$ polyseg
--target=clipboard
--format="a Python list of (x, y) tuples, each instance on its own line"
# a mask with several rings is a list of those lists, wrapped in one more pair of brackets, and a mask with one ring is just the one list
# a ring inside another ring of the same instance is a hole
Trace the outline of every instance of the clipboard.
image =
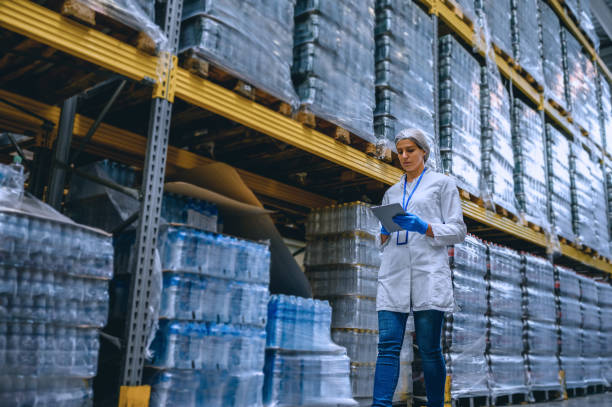
[(380, 221), (387, 231), (391, 233), (404, 230), (402, 227), (393, 222), (392, 218), (397, 215), (407, 215), (399, 203), (394, 203), (392, 204), (372, 207), (370, 208), (373, 213)]

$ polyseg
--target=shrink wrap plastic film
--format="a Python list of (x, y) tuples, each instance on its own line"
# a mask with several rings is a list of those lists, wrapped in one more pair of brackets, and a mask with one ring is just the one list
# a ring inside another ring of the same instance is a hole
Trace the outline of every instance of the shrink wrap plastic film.
[(487, 67), (481, 67), (481, 96), (482, 134), (481, 138), (482, 160), (482, 175), (481, 188), (483, 192), (483, 197), (491, 197), (494, 203), (499, 205), (512, 213), (518, 213), (514, 187), (514, 156), (512, 146), (512, 139), (509, 95), (496, 68), (491, 64)]
[(16, 202), (20, 202), (23, 198), (24, 192), (24, 184), (27, 177), (22, 166), (6, 165), (0, 163), (0, 205), (13, 206)]
[(98, 330), (107, 323), (109, 303), (108, 280), (112, 278), (113, 250), (111, 237), (103, 232), (75, 223), (42, 202), (23, 193), (23, 184), (19, 175), (0, 187), (0, 192), (7, 185), (14, 193), (4, 195), (0, 207), (0, 405), (33, 405), (45, 402), (59, 404), (53, 397), (61, 397), (65, 404), (88, 405), (92, 403), (93, 395), (90, 378), (96, 375), (100, 343)]
[(541, 53), (544, 81), (544, 92), (547, 98), (552, 99), (563, 108), (567, 110), (566, 101), (563, 62), (563, 56), (560, 33), (561, 27), (559, 18), (554, 10), (543, 0), (538, 0), (538, 12), (540, 19)]
[(608, 201), (606, 185), (606, 175), (602, 166), (599, 161), (602, 160), (600, 156), (595, 155), (589, 160), (590, 176), (591, 195), (593, 203), (591, 207), (591, 214), (593, 221), (591, 225), (597, 242), (591, 247), (595, 249), (602, 255), (609, 258), (611, 254), (610, 249), (610, 232), (608, 215)]
[(585, 32), (587, 36), (593, 44), (595, 50), (599, 52), (600, 42), (595, 27), (593, 23), (593, 17), (590, 6), (591, 0), (578, 0), (579, 8), (580, 15), (577, 15), (579, 23), (580, 28)]
[(538, 15), (537, 17), (538, 0), (511, 0), (512, 51), (515, 61), (540, 84), (544, 86), (544, 81), (540, 48), (541, 44), (538, 33)]
[(556, 275), (557, 279), (559, 307), (559, 329), (560, 349), (559, 354), (560, 368), (565, 371), (566, 381), (567, 388), (573, 388), (582, 386), (584, 375), (581, 357), (582, 341), (583, 339), (581, 326), (582, 322), (580, 299), (581, 292), (579, 279), (577, 274), (572, 270), (559, 266), (555, 266)]
[(570, 241), (575, 239), (572, 222), (572, 201), (570, 163), (570, 143), (564, 135), (551, 125), (546, 123), (546, 140), (549, 190), (549, 200), (551, 208), (550, 218), (551, 222), (554, 226), (555, 233)]
[(515, 98), (513, 105), (513, 144), (515, 160), (514, 184), (516, 197), (520, 208), (527, 220), (548, 229), (547, 202), (546, 166), (545, 136), (543, 132), (542, 116), (522, 101)]
[(319, 298), (342, 295), (358, 295), (371, 298), (376, 298), (377, 282), (377, 275), (378, 269), (375, 267), (355, 265), (337, 265), (333, 266), (309, 269), (306, 270), (306, 275), (310, 283), (314, 296)]
[(79, 0), (79, 2), (97, 12), (107, 16), (149, 36), (155, 43), (158, 52), (170, 51), (170, 45), (162, 29), (155, 23), (155, 12), (153, 2), (145, 0)]
[(458, 186), (477, 196), (480, 196), (481, 160), (481, 148), (480, 73), (479, 64), (473, 56), (454, 38), (450, 34), (440, 37), (439, 48), (440, 118), (440, 149), (443, 171), (454, 176), (457, 180)]
[(373, 236), (378, 237), (380, 230), (380, 224), (378, 220), (370, 209), (371, 205), (359, 202), (355, 202), (321, 208), (312, 210), (309, 214), (306, 221), (306, 233), (307, 237), (313, 237), (321, 235), (338, 234), (359, 231), (367, 233)]
[(304, 262), (307, 267), (341, 264), (363, 265), (377, 267), (381, 265), (380, 253), (378, 249), (379, 245), (375, 236), (356, 233), (351, 235), (334, 235), (325, 237), (308, 243)]
[(523, 254), (523, 286), (524, 310), (523, 314), (524, 348), (524, 353), (526, 365), (527, 381), (530, 390), (560, 390), (561, 386), (558, 377), (559, 366), (557, 356), (558, 349), (557, 340), (557, 306), (555, 294), (555, 276), (553, 264), (548, 260), (526, 254)]
[(609, 83), (604, 75), (600, 73), (599, 75), (600, 89), (600, 115), (601, 133), (602, 145), (608, 154), (612, 156), (612, 97)]
[(376, 109), (374, 113), (374, 125), (376, 136), (387, 144), (395, 152), (394, 136), (401, 130), (407, 128), (420, 128), (427, 137), (431, 150), (427, 166), (440, 172), (439, 142), (435, 139), (434, 104), (434, 28), (432, 18), (415, 3), (397, 0), (376, 0), (376, 25), (375, 29), (376, 43)]
[[(482, 22), (486, 21), (486, 30), (489, 35), (485, 35), (487, 38), (507, 55), (512, 56), (512, 44), (511, 9), (511, 0), (475, 0), (475, 6), (476, 12)], [(530, 10), (533, 13), (535, 9)]]
[(612, 309), (612, 287), (607, 283), (599, 282), (597, 283), (598, 291), (598, 304), (600, 308), (600, 348), (599, 355), (602, 361), (602, 376), (609, 386), (612, 381), (612, 313), (606, 311)]
[(179, 52), (187, 51), (209, 61), (241, 79), (288, 103), (295, 109), (299, 104), (291, 79), (291, 68), (293, 56), (294, 7), (297, 0), (251, 0), (247, 1), (231, 0), (185, 0), (183, 7)]
[(489, 263), (488, 272), (489, 277), (488, 282), (488, 322), (489, 326), (488, 335), (487, 356), (489, 364), (489, 388), (493, 396), (506, 394), (527, 392), (527, 385), (523, 355), (523, 341), (521, 284), (522, 280), (521, 271), (521, 256), (516, 252), (510, 249), (488, 244), (488, 259)]
[(355, 3), (344, 0), (335, 2), (324, 2), (309, 0), (298, 0), (295, 9), (294, 61), (292, 68), (292, 76), (301, 104), (319, 117), (330, 121), (354, 133), (366, 141), (376, 143), (373, 126), (373, 113), (375, 106), (374, 82), (375, 78), (374, 51), (375, 47), (374, 34), (375, 17), (373, 0)]
[(578, 276), (580, 286), (581, 298), (582, 328), (581, 353), (583, 366), (584, 380), (587, 384), (604, 384), (603, 374), (599, 360), (599, 354), (601, 350), (598, 345), (598, 335), (601, 323), (597, 284), (593, 279), (583, 276)]
[(353, 406), (358, 404), (352, 399), (350, 379), (350, 361), (344, 348), (335, 344), (330, 335), (331, 309), (328, 302), (284, 295), (273, 295), (270, 301), (268, 311), (267, 346), (264, 371), (265, 375), (263, 401), (265, 406), (300, 406), (323, 405)]
[(487, 284), (485, 278), (487, 270), (486, 245), (480, 240), (470, 235), (466, 238), (464, 242), (449, 249), (449, 259), (451, 267), (455, 300), (460, 310), (451, 314), (447, 314), (444, 326), (443, 347), (447, 364), (448, 373), (452, 375), (451, 388), (451, 394), (453, 398), (483, 395), (488, 393), (487, 381), (488, 377), (488, 368), (485, 356), (487, 329)]

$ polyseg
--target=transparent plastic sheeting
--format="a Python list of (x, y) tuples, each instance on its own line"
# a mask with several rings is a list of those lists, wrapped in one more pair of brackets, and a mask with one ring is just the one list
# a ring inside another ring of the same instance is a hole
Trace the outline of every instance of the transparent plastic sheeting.
[(487, 307), (487, 285), (485, 279), (487, 268), (486, 246), (481, 240), (469, 235), (462, 244), (456, 245), (449, 250), (449, 259), (451, 267), (455, 300), (459, 310), (446, 316), (444, 327), (443, 345), (448, 371), (452, 375), (451, 388), (452, 397), (475, 396), (488, 393), (487, 385), (488, 371), (485, 356), (487, 325), (486, 317)]
[(523, 258), (524, 287), (523, 288), (526, 299), (524, 312), (523, 314), (526, 320), (531, 321), (537, 321), (553, 325), (556, 320), (557, 316), (556, 302), (554, 292), (555, 284), (553, 263), (545, 259), (525, 254)]
[(89, 7), (97, 12), (107, 16), (149, 36), (155, 43), (159, 52), (170, 50), (170, 45), (162, 29), (155, 23), (155, 16), (152, 15), (154, 11), (152, 7), (148, 3), (143, 0), (79, 0), (79, 2)]
[(315, 354), (293, 353), (280, 350), (269, 349), (266, 353), (266, 361), (263, 404), (268, 407), (325, 405), (344, 406), (356, 406), (357, 404), (353, 399), (349, 380), (350, 370), (350, 360), (344, 353), (323, 355)]
[(12, 206), (11, 203), (20, 201), (23, 199), (24, 191), (24, 183), (26, 179), (26, 175), (22, 166), (6, 165), (0, 163), (0, 205), (5, 205)]
[(261, 389), (263, 382), (263, 372), (227, 372), (192, 370), (164, 370), (160, 371), (152, 369), (145, 370), (144, 382), (151, 385), (151, 395), (149, 406), (154, 407), (165, 407), (170, 406), (193, 407), (201, 406), (220, 407), (232, 406), (249, 407), (260, 407), (262, 403)]
[(334, 328), (345, 328), (356, 329), (377, 330), (378, 326), (378, 322), (376, 308), (376, 300), (367, 298), (345, 296), (345, 297), (330, 298), (329, 302), (333, 310), (331, 327)]
[(570, 241), (575, 240), (572, 224), (572, 210), (571, 187), (570, 162), (570, 143), (564, 135), (551, 125), (546, 123), (546, 142), (547, 156), (549, 192), (549, 201), (551, 206), (550, 219), (557, 234)]
[(330, 327), (332, 316), (332, 310), (328, 302), (292, 296), (280, 295), (272, 295), (268, 305), (267, 339), (266, 347), (271, 348), (298, 351), (329, 351), (336, 352), (345, 350), (333, 342), (330, 335)]
[(486, 22), (491, 41), (508, 56), (512, 56), (512, 38), (511, 17), (511, 0), (475, 0), (475, 5), (476, 11)]
[(314, 209), (310, 212), (306, 221), (306, 236), (311, 237), (332, 234), (340, 234), (358, 231), (363, 232), (378, 237), (380, 232), (380, 223), (371, 210), (371, 205), (359, 202), (355, 202)]
[(583, 361), (584, 381), (589, 384), (597, 384), (604, 383), (600, 366), (598, 362), (599, 354), (601, 350), (598, 342), (598, 336), (601, 324), (600, 315), (600, 311), (598, 297), (598, 289), (594, 280), (586, 277), (580, 276), (579, 278), (581, 290), (582, 336), (581, 347), (581, 354)]
[(515, 192), (519, 205), (527, 220), (543, 227), (547, 226), (547, 199), (546, 176), (546, 154), (542, 118), (540, 114), (519, 99), (514, 99), (513, 109), (513, 142), (515, 161)]
[(596, 249), (600, 254), (606, 257), (610, 257), (610, 236), (609, 221), (607, 217), (608, 211), (608, 198), (606, 195), (606, 176), (600, 163), (601, 157), (596, 155), (588, 162), (590, 171), (592, 204), (591, 211), (593, 221), (592, 226), (595, 236), (596, 242), (592, 247)]
[(444, 35), (439, 42), (439, 73), (440, 93), (439, 97), (440, 111), (440, 150), (443, 169), (445, 173), (451, 174), (457, 178), (458, 186), (478, 196), (480, 189), (481, 165), (481, 139), (480, 135), (481, 127), (480, 104), (480, 67), (475, 58), (451, 35)]
[[(20, 406), (45, 405), (57, 407), (90, 406), (93, 404), (93, 389), (90, 380), (79, 378), (53, 377), (32, 377), (18, 376), (12, 377), (0, 376), (0, 405), (13, 406)], [(27, 384), (29, 389), (37, 389), (30, 391), (23, 391), (23, 384)]]
[(514, 156), (512, 148), (512, 139), (509, 95), (495, 66), (491, 68), (481, 66), (481, 95), (482, 135), (481, 139), (482, 157), (482, 175), (481, 188), (485, 197), (490, 196), (494, 202), (512, 213), (518, 214), (514, 188)]
[(323, 297), (353, 295), (359, 295), (364, 297), (375, 298), (377, 287), (377, 273), (378, 269), (376, 267), (345, 265), (337, 265), (326, 267), (310, 269), (306, 269), (306, 275), (310, 283), (314, 296), (319, 298)]
[[(352, 363), (376, 363), (378, 338), (378, 333), (374, 332), (365, 332), (360, 330), (332, 329), (331, 334), (332, 340), (336, 343), (346, 348), (348, 355)], [(402, 352), (412, 352), (412, 345), (404, 343), (402, 348)]]
[(373, 112), (375, 107), (374, 36), (374, 0), (368, 0), (356, 3), (345, 0), (333, 2), (315, 2), (308, 0), (297, 0), (295, 12), (294, 60), (292, 68), (292, 76), (301, 104), (318, 116), (343, 127), (369, 142), (376, 143), (373, 126)]
[(351, 395), (350, 378), (350, 361), (344, 348), (334, 343), (330, 335), (330, 326), (332, 318), (332, 311), (329, 302), (284, 295), (273, 295), (269, 301), (266, 346), (264, 397), (264, 406), (289, 406), (332, 405), (351, 406), (356, 405)]
[(612, 155), (612, 97), (609, 83), (604, 75), (600, 73), (599, 78), (601, 94), (600, 101), (601, 102), (600, 109), (600, 116), (602, 131), (602, 146), (604, 146), (607, 153)]
[(542, 42), (540, 46), (544, 80), (544, 92), (547, 97), (553, 100), (566, 110), (565, 95), (565, 87), (563, 67), (563, 57), (560, 33), (561, 27), (559, 18), (554, 10), (543, 0), (538, 0), (538, 8), (540, 21), (541, 39)]
[(423, 11), (416, 3), (397, 0), (377, 0), (376, 5), (376, 23), (375, 30), (376, 52), (375, 58), (376, 68), (376, 108), (374, 112), (374, 126), (376, 136), (386, 142), (388, 146), (395, 150), (394, 136), (403, 128), (419, 128), (424, 132), (432, 149), (427, 165), (435, 170), (440, 171), (439, 144), (435, 138), (434, 107), (434, 80), (433, 61), (434, 29), (432, 17)]
[(601, 282), (597, 282), (598, 294), (598, 304), (602, 312), (600, 314), (600, 346), (599, 355), (602, 360), (602, 376), (608, 383), (612, 383), (612, 313), (603, 311), (604, 310), (612, 308), (612, 288), (609, 284)]
[(334, 235), (322, 238), (311, 242), (307, 245), (306, 250), (304, 264), (309, 267), (316, 266), (343, 264), (363, 265), (376, 267), (380, 266), (381, 260), (377, 238), (371, 235), (357, 232), (352, 234), (338, 235)]
[(595, 27), (593, 23), (593, 17), (590, 6), (591, 0), (579, 0), (578, 5), (579, 3), (580, 14), (578, 15), (578, 19), (580, 27), (587, 35), (588, 38), (593, 42), (595, 50), (599, 51), (600, 44), (598, 35), (597, 35)]
[(544, 81), (540, 48), (541, 44), (539, 38), (538, 31), (539, 29), (537, 12), (538, 4), (538, 0), (511, 0), (511, 9), (512, 49), (514, 58), (519, 65), (540, 84), (543, 85)]
[(297, 0), (282, 0), (278, 1), (256, 0), (247, 1), (231, 0), (185, 0), (183, 7), (179, 53), (188, 51), (215, 64), (232, 74), (282, 100), (297, 108), (297, 96), (292, 85), (290, 72), (293, 56), (294, 7)]

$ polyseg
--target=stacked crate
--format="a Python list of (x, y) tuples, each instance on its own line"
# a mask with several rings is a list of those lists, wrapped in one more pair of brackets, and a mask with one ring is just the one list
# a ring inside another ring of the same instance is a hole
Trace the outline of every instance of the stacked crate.
[[(332, 312), (328, 302), (292, 296), (275, 295), (270, 298), (268, 309), (268, 316), (266, 344), (265, 379), (263, 393), (263, 404), (269, 406), (298, 406), (331, 405), (343, 407), (355, 406), (356, 402), (351, 397), (350, 364), (346, 349), (333, 343), (330, 336), (330, 327)], [(254, 407), (261, 404), (249, 404)]]
[(564, 373), (565, 383), (566, 388), (570, 389), (583, 386), (584, 374), (581, 356), (583, 336), (581, 327), (582, 321), (580, 298), (580, 285), (578, 277), (574, 271), (560, 266), (555, 266), (556, 278), (558, 309), (559, 342), (560, 346), (559, 353), (559, 360), (561, 369)]
[(609, 311), (612, 309), (612, 288), (608, 282), (597, 282), (598, 294), (598, 304), (600, 312), (600, 319), (599, 342), (600, 349), (598, 353), (601, 360), (602, 377), (608, 384), (612, 382), (612, 312)]
[(480, 183), (482, 167), (480, 149), (481, 114), (480, 109), (480, 67), (475, 58), (452, 35), (446, 35), (440, 38), (439, 67), (439, 73), (440, 93), (439, 98), (440, 110), (440, 150), (442, 162), (442, 167), (445, 173), (453, 175), (457, 180), (458, 186), (476, 196), (480, 196)]
[[(318, 209), (310, 213), (306, 224), (308, 241), (305, 258), (306, 272), (316, 298), (328, 300), (332, 307), (332, 339), (338, 344), (347, 348), (351, 363), (351, 378), (354, 398), (361, 404), (371, 403), (375, 367), (378, 330), (376, 307), (376, 282), (380, 258), (377, 241), (379, 237), (380, 225), (367, 204), (357, 202)], [(406, 344), (407, 348), (411, 350), (411, 344)]]
[(582, 340), (581, 355), (584, 375), (583, 382), (583, 386), (603, 384), (603, 373), (601, 370), (601, 364), (599, 360), (599, 355), (601, 351), (599, 339), (600, 324), (601, 326), (597, 284), (593, 279), (583, 276), (579, 276), (580, 288), (580, 298), (582, 321)]
[(561, 390), (558, 374), (559, 370), (557, 355), (557, 328), (556, 324), (557, 310), (555, 291), (554, 267), (550, 261), (524, 253), (522, 257), (523, 265), (523, 314), (524, 352), (527, 376), (527, 383), (530, 391), (538, 391)]
[(486, 353), (489, 364), (489, 385), (493, 401), (500, 396), (516, 394), (526, 394), (528, 390), (526, 381), (524, 361), (522, 355), (523, 348), (522, 331), (521, 255), (511, 249), (489, 244), (488, 249), (488, 318), (487, 349)]
[(538, 9), (538, 0), (511, 0), (511, 8), (512, 48), (514, 60), (539, 84), (543, 85), (544, 81), (540, 47), (541, 43), (538, 36), (538, 18), (536, 10)]
[(433, 53), (434, 37), (434, 28), (432, 18), (413, 1), (391, 0), (377, 0), (376, 5), (376, 109), (374, 113), (374, 124), (376, 136), (394, 148), (394, 138), (397, 132), (405, 128), (419, 128), (424, 132), (432, 149), (427, 165), (435, 169), (439, 167), (438, 143), (435, 138), (434, 119), (434, 57)]
[(544, 227), (548, 222), (547, 203), (545, 136), (543, 130), (542, 116), (520, 99), (515, 98), (513, 102), (513, 145), (515, 161), (514, 181), (516, 195), (520, 210), (528, 221)]
[(294, 58), (292, 76), (301, 104), (317, 116), (342, 127), (370, 142), (375, 142), (373, 123), (373, 113), (375, 105), (374, 22), (374, 0), (368, 0), (356, 3), (346, 0), (330, 2), (315, 2), (307, 0), (298, 0), (295, 10)]
[(538, 10), (540, 18), (540, 29), (541, 53), (544, 81), (544, 90), (546, 97), (553, 100), (563, 109), (567, 109), (566, 102), (563, 63), (563, 55), (561, 41), (561, 25), (558, 17), (555, 11), (551, 8), (547, 2), (543, 0), (538, 0)]
[(23, 179), (14, 179), (19, 185), (4, 182), (7, 175), (13, 178), (7, 166), (0, 165), (0, 225), (0, 405), (13, 406), (55, 405), (93, 405), (92, 379), (96, 374), (100, 344), (99, 331), (107, 322), (109, 303), (108, 281), (113, 275), (113, 250), (111, 237), (105, 233), (73, 222), (43, 203), (27, 197), (22, 201), (18, 197), (23, 194)]
[(297, 106), (297, 97), (292, 85), (290, 73), (293, 51), (293, 44), (292, 40), (294, 23), (293, 18), (295, 0), (266, 1), (262, 0), (247, 1), (229, 0), (185, 0), (183, 7), (179, 51), (190, 58), (202, 58), (238, 78), (294, 106)]
[(455, 300), (459, 310), (451, 314), (447, 314), (444, 329), (443, 350), (446, 358), (447, 374), (451, 376), (451, 384), (450, 391), (453, 399), (482, 396), (488, 395), (488, 368), (485, 356), (487, 329), (487, 283), (485, 279), (487, 271), (486, 245), (480, 240), (472, 236), (467, 236), (464, 242), (449, 249), (449, 260), (451, 268)]
[(550, 211), (550, 220), (555, 229), (555, 233), (569, 241), (574, 241), (574, 235), (572, 221), (572, 207), (570, 165), (570, 144), (567, 138), (562, 133), (549, 123), (546, 123), (546, 141), (548, 173)]
[(481, 105), (482, 123), (481, 134), (482, 162), (482, 183), (481, 187), (485, 194), (491, 197), (494, 203), (515, 214), (517, 213), (516, 200), (514, 190), (514, 158), (512, 146), (512, 138), (510, 114), (510, 101), (508, 92), (500, 78), (499, 73), (486, 67), (481, 67)]
[(500, 50), (508, 56), (512, 56), (512, 43), (511, 12), (511, 0), (475, 0), (475, 6), (476, 12), (485, 28), (485, 33), (487, 40), (491, 42)]

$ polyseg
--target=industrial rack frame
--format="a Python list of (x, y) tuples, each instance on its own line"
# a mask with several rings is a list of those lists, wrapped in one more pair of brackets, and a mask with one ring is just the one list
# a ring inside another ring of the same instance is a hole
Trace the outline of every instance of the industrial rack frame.
[[(85, 26), (28, 0), (0, 0), (0, 27), (9, 30), (135, 81), (154, 85), (147, 138), (100, 122), (92, 138), (96, 145), (85, 147), (88, 151), (111, 157), (114, 151), (126, 151), (145, 158), (141, 209), (139, 215), (136, 274), (130, 291), (127, 341), (122, 366), (120, 405), (141, 405), (148, 396), (148, 389), (140, 385), (144, 360), (147, 306), (160, 209), (160, 198), (167, 164), (168, 171), (209, 163), (213, 160), (167, 145), (173, 102), (176, 97), (188, 103), (224, 117), (287, 144), (388, 185), (394, 184), (403, 175), (401, 170), (229, 90), (178, 67), (176, 52), (180, 27), (182, 0), (168, 0), (164, 31), (169, 39), (172, 52), (152, 56), (112, 37)], [(48, 147), (55, 137), (69, 148), (72, 137), (84, 139), (95, 121), (75, 113), (69, 98), (61, 109), (0, 89), (0, 97), (29, 110), (51, 123), (60, 124), (60, 131), (44, 142)], [(589, 136), (586, 132), (574, 127), (570, 116), (565, 116), (547, 101), (542, 93), (520, 73), (521, 69), (509, 63), (499, 53), (493, 56), (501, 73), (544, 114), (572, 137)], [(543, 247), (548, 244), (546, 235), (486, 209), (466, 199), (461, 199), (465, 216), (506, 234)], [(439, 19), (481, 55), (485, 55), (484, 41), (477, 41), (478, 34), (453, 0), (416, 0), (424, 6), (435, 19)], [(318, 207), (335, 203), (331, 199), (245, 171), (239, 170), (241, 175), (253, 190), (308, 207)], [(608, 81), (612, 84), (612, 75), (585, 36), (578, 28), (558, 0), (546, 0), (597, 65)], [(561, 255), (612, 275), (611, 260), (592, 256), (568, 244), (561, 243)], [(0, 104), (0, 114), (6, 113), (23, 125), (40, 126), (39, 119), (10, 107)], [(607, 163), (611, 159), (601, 145), (597, 145)], [(66, 157), (56, 157), (56, 161), (65, 161)]]

